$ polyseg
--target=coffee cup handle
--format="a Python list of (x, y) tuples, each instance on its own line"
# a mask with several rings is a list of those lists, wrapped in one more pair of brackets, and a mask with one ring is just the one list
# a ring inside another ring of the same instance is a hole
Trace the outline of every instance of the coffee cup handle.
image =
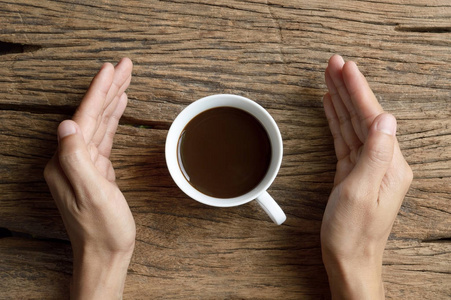
[(269, 194), (269, 193), (265, 191), (260, 195), (256, 198), (256, 199), (259, 204), (268, 215), (275, 224), (280, 225), (286, 220), (286, 216), (285, 214), (280, 207), (275, 201)]

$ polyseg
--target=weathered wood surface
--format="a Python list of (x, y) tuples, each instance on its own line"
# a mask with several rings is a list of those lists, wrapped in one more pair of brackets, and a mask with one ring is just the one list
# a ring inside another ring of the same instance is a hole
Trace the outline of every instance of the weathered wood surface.
[[(323, 72), (328, 58), (335, 52), (357, 61), (384, 107), (398, 118), (400, 145), (415, 174), (415, 179), (401, 209), (385, 252), (384, 265), (387, 299), (447, 299), (451, 293), (451, 71), (451, 4), (447, 0), (385, 1), (213, 1), (0, 1), (0, 42), (17, 44), (0, 44), (0, 235), (0, 298), (35, 298), (60, 299), (66, 296), (71, 270), (70, 246), (60, 217), (42, 177), (42, 169), (56, 147), (55, 132), (58, 123), (71, 115), (96, 71), (104, 61), (115, 61), (127, 55), (135, 62), (133, 82), (128, 92), (130, 102), (118, 131), (112, 156), (119, 184), (129, 202), (137, 224), (137, 246), (129, 270), (124, 299), (329, 299), (327, 278), (321, 262), (319, 232), (322, 215), (332, 183), (335, 161), (332, 142), (322, 110), (321, 97), (325, 90)], [(189, 199), (172, 182), (164, 163), (164, 140), (171, 121), (186, 105), (199, 98), (213, 93), (235, 93), (257, 100), (271, 113), (279, 125), (284, 139), (284, 157), (280, 173), (270, 190), (288, 215), (288, 221), (280, 227), (274, 226), (255, 203), (228, 209), (209, 208)]]

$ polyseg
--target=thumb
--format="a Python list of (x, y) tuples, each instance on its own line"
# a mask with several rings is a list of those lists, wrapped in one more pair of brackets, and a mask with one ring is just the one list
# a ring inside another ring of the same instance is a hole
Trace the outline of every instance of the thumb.
[(89, 186), (96, 182), (96, 180), (98, 173), (93, 163), (81, 131), (77, 123), (71, 120), (66, 120), (61, 122), (57, 130), (59, 147), (58, 152), (59, 161), (62, 169), (69, 180), (73, 188), (76, 193), (86, 191)]
[(370, 191), (378, 192), (383, 178), (385, 175), (392, 161), (394, 151), (396, 128), (396, 120), (394, 116), (390, 114), (384, 113), (376, 117), (369, 130), (368, 135), (357, 163), (349, 177), (353, 177), (361, 188), (366, 188), (367, 191), (372, 192)]

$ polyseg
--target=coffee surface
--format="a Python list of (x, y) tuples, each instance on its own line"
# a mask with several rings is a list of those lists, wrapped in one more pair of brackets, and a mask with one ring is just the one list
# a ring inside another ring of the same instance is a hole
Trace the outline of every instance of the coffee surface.
[(271, 147), (268, 135), (261, 123), (250, 114), (242, 110), (230, 107), (217, 107), (203, 112), (192, 119), (185, 127), (180, 137), (178, 148), (179, 165), (184, 175), (191, 185), (199, 191), (207, 195), (218, 198), (233, 198), (244, 194), (250, 191), (259, 184), (266, 174), (271, 160)]

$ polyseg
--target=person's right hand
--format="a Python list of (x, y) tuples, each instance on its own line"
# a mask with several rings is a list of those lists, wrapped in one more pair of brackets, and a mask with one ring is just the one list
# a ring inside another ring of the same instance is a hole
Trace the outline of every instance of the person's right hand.
[(324, 97), (324, 109), (334, 141), (337, 163), (334, 185), (324, 213), (321, 231), (321, 243), (324, 263), (326, 268), (333, 297), (339, 299), (380, 299), (384, 297), (384, 291), (381, 279), (382, 259), (384, 249), (393, 224), (413, 177), (411, 169), (402, 155), (396, 137), (396, 119), (391, 115), (384, 112), (370, 88), (366, 80), (353, 62), (345, 63), (340, 56), (335, 55), (330, 60), (325, 73), (326, 84), (329, 91)]
[(136, 232), (133, 217), (126, 200), (115, 182), (115, 173), (109, 158), (118, 123), (127, 105), (127, 97), (125, 90), (131, 81), (132, 62), (126, 57), (120, 61), (116, 67), (109, 63), (105, 64), (94, 78), (72, 120), (65, 120), (58, 126), (58, 150), (46, 166), (44, 176), (59, 210), (70, 239), (74, 255), (74, 265), (71, 298), (78, 299), (108, 299), (121, 298), (128, 266), (134, 249)]

